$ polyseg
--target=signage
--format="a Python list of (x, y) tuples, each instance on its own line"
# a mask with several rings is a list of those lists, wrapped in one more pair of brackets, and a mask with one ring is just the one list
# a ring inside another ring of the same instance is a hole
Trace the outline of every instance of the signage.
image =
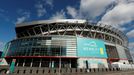
[(105, 46), (103, 41), (101, 40), (92, 39), (86, 38), (82, 38), (78, 37), (77, 40), (77, 55), (80, 57), (96, 57), (103, 58), (107, 58), (107, 55)]

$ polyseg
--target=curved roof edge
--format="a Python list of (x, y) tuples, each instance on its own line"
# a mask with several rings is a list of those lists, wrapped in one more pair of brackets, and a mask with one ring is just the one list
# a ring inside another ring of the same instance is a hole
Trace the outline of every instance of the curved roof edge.
[(37, 21), (27, 22), (16, 24), (16, 27), (26, 26), (38, 24), (43, 24), (56, 23), (86, 23), (87, 21), (86, 20), (78, 19), (58, 19), (54, 20), (41, 20)]

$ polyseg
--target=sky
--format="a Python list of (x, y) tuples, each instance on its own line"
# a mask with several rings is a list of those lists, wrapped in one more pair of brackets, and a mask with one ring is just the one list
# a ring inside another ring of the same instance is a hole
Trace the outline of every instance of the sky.
[(15, 38), (15, 25), (18, 23), (33, 21), (38, 20), (58, 19), (85, 19), (91, 22), (107, 24), (108, 25), (110, 25), (120, 30), (126, 34), (129, 40), (129, 48), (133, 54), (134, 52), (134, 11), (134, 0), (0, 0), (0, 50), (3, 50), (4, 45), (8, 42)]

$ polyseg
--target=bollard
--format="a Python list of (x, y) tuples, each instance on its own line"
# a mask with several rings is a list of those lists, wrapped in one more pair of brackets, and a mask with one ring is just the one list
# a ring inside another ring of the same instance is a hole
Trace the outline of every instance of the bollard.
[(44, 71), (44, 75), (49, 75), (50, 73), (50, 69), (49, 68), (45, 68)]
[(95, 68), (91, 69), (90, 73), (91, 72), (95, 72)]
[(93, 72), (96, 72), (96, 69), (94, 67)]
[(90, 72), (93, 70), (90, 68), (89, 71)]
[(94, 68), (94, 72), (99, 72), (98, 69), (99, 68)]
[(16, 74), (20, 74), (20, 69), (18, 69), (16, 73)]
[(23, 70), (23, 74), (27, 73), (26, 72), (26, 70)]
[(114, 72), (115, 70), (115, 68), (111, 68), (113, 69)]
[(99, 68), (96, 68), (97, 72), (99, 72)]
[(75, 71), (77, 74), (78, 71), (76, 67)]
[(105, 68), (105, 71), (108, 72), (108, 70), (109, 69)]
[(79, 72), (83, 73), (87, 73), (87, 69), (85, 68), (79, 70), (81, 71)]
[(54, 69), (54, 73), (56, 73), (56, 69)]
[(81, 73), (84, 71), (81, 69), (77, 70)]
[(119, 68), (116, 68), (116, 71), (119, 71)]
[(44, 68), (42, 71), (43, 75), (45, 72)]
[(72, 69), (70, 69), (70, 73), (72, 73)]
[(104, 72), (104, 68), (100, 69), (103, 71), (101, 72)]
[(111, 67), (110, 69), (109, 67), (109, 71), (112, 71)]

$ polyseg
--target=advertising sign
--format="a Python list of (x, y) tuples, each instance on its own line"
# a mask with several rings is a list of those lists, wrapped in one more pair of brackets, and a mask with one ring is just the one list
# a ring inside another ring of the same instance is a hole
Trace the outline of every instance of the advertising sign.
[(107, 58), (107, 55), (105, 46), (103, 41), (99, 40), (86, 38), (82, 38), (78, 37), (77, 40), (77, 55), (80, 57), (96, 57), (103, 58)]

